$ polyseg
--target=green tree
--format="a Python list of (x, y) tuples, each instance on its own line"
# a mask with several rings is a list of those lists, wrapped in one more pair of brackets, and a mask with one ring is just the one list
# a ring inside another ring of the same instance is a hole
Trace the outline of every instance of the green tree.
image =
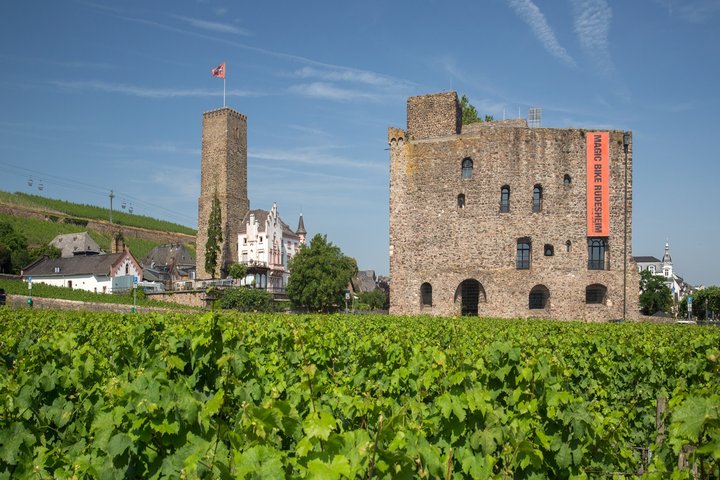
[(375, 290), (368, 292), (360, 292), (358, 295), (358, 301), (363, 304), (367, 305), (369, 309), (373, 310), (383, 308), (386, 302), (386, 294), (382, 289), (376, 288)]
[(246, 277), (248, 270), (245, 264), (238, 263), (234, 263), (230, 265), (228, 270), (228, 274), (231, 278), (236, 279), (241, 279)]
[(325, 235), (316, 234), (311, 240), (309, 245), (302, 245), (299, 251), (291, 261), (289, 266), (290, 276), (287, 288), (287, 294), (293, 304), (297, 306), (302, 306), (314, 311), (329, 311), (332, 307), (343, 303), (343, 294), (350, 280), (357, 272), (357, 264), (353, 258), (345, 256), (338, 247), (329, 242)]
[[(27, 238), (19, 232), (16, 232), (11, 224), (3, 221), (0, 225), (0, 263), (0, 269), (6, 273), (17, 273), (31, 261), (28, 252), (28, 245)], [(8, 264), (7, 260), (8, 251), (10, 260)]]
[[(712, 286), (697, 290), (692, 293), (692, 315), (701, 320), (706, 320), (708, 316), (716, 320), (720, 319), (720, 286)], [(687, 316), (687, 297), (684, 297), (679, 303), (679, 314), (682, 318)]]
[(652, 315), (659, 311), (668, 312), (672, 305), (672, 294), (670, 289), (665, 283), (664, 277), (655, 275), (649, 271), (645, 270), (640, 274), (640, 302), (641, 312), (645, 315)]
[(222, 221), (220, 201), (216, 193), (213, 198), (207, 229), (207, 236), (205, 258), (205, 270), (211, 274), (211, 278), (215, 278), (218, 264), (220, 249), (223, 241), (222, 232)]
[(62, 250), (52, 245), (47, 244), (37, 247), (29, 249), (29, 256), (31, 262), (36, 260), (44, 256), (54, 259), (60, 258), (62, 254)]
[[(473, 123), (482, 122), (483, 118), (481, 118), (477, 110), (469, 101), (466, 95), (463, 95), (460, 100), (460, 104), (462, 112), (462, 125), (465, 125)], [(494, 120), (494, 117), (491, 115), (484, 115), (484, 121), (489, 122)]]

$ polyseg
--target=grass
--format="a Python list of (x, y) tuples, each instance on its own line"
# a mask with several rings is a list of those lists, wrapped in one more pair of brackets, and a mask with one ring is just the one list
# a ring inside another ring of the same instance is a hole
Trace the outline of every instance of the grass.
[[(109, 216), (109, 209), (91, 205), (73, 203), (71, 202), (18, 192), (12, 193), (0, 191), (0, 203), (23, 206), (38, 209), (56, 211), (78, 219), (97, 220), (107, 220)], [(122, 211), (113, 211), (113, 220), (116, 224), (169, 232), (196, 235), (196, 230), (186, 226), (146, 216), (130, 214)]]
[[(26, 237), (30, 246), (46, 245), (56, 236), (62, 234), (88, 232), (91, 238), (97, 242), (104, 251), (109, 252), (111, 244), (111, 235), (90, 230), (82, 226), (23, 217), (4, 214), (0, 214), (0, 222), (9, 222), (15, 231), (20, 233)], [(152, 249), (161, 244), (161, 242), (154, 241), (133, 237), (126, 237), (125, 242), (133, 255), (140, 262)]]
[[(90, 292), (83, 290), (78, 290), (55, 286), (34, 282), (32, 292), (32, 297), (61, 299), (95, 303), (133, 305), (133, 291), (123, 294), (106, 294)], [(142, 291), (138, 289), (136, 303), (139, 306), (168, 308), (179, 309), (192, 309), (194, 308), (173, 303), (148, 299)], [(27, 283), (19, 280), (14, 280), (0, 279), (0, 288), (4, 288), (7, 294), (28, 296), (29, 292)]]

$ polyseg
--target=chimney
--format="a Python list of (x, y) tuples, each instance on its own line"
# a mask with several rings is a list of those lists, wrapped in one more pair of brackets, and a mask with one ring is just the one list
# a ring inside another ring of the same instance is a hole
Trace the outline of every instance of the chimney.
[(111, 244), (111, 253), (121, 253), (126, 251), (126, 246), (125, 246), (123, 234), (120, 232), (116, 232), (113, 237)]

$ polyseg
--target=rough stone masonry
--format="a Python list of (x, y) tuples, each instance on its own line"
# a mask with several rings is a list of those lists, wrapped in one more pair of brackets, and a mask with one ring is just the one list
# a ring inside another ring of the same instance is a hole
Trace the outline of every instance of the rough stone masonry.
[[(622, 318), (624, 297), (627, 318), (637, 318), (639, 278), (632, 256), (632, 144), (625, 154), (622, 131), (608, 131), (609, 197), (609, 235), (595, 238), (588, 234), (586, 140), (588, 131), (581, 129), (528, 128), (524, 120), (488, 122), (462, 126), (459, 102), (455, 91), (408, 98), (407, 107), (407, 129), (391, 128), (387, 131), (390, 148), (390, 234), (391, 314), (472, 315), (500, 317), (535, 317), (597, 321)], [(622, 294), (626, 262), (626, 296)], [(627, 243), (623, 236), (627, 213)]]

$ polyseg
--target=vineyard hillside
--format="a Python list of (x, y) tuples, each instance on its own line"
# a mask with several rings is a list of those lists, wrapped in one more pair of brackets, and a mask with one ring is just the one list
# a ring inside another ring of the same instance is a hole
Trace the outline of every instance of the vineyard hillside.
[(109, 251), (112, 237), (118, 230), (122, 232), (126, 243), (135, 257), (140, 260), (156, 246), (171, 243), (195, 244), (195, 230), (185, 226), (144, 216), (113, 210), (113, 223), (109, 223), (109, 210), (101, 207), (80, 204), (21, 193), (0, 192), (0, 222), (7, 222), (26, 237), (31, 246), (47, 245), (56, 235), (87, 231), (90, 235), (101, 247)]

